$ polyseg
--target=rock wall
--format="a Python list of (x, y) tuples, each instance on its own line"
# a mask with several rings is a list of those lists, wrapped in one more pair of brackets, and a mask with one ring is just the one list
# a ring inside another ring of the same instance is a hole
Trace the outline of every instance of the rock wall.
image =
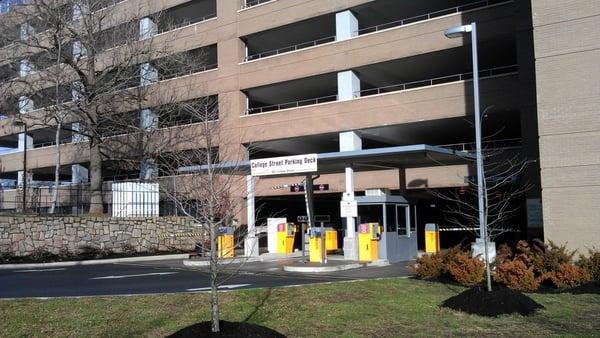
[(79, 253), (87, 248), (110, 249), (117, 253), (133, 248), (139, 252), (177, 250), (193, 250), (197, 239), (192, 236), (196, 231), (188, 218), (179, 217), (133, 218), (115, 218), (103, 216), (70, 216), (0, 215), (0, 252), (9, 253), (15, 256), (25, 256), (40, 248), (52, 253), (57, 254), (65, 250), (71, 253)]

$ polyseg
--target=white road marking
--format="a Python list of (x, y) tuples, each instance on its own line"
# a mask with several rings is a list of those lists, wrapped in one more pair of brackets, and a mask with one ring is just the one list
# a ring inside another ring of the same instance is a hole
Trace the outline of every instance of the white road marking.
[(37, 269), (23, 270), (13, 271), (16, 273), (23, 273), (38, 272), (55, 271), (62, 271), (67, 269), (65, 268), (56, 268), (54, 269)]
[[(231, 289), (243, 287), (251, 285), (252, 284), (233, 284), (229, 285), (222, 285), (217, 288), (219, 289)], [(207, 291), (211, 290), (211, 287), (203, 287), (201, 288), (196, 288), (188, 289), (186, 290), (192, 292), (197, 291)]]
[(156, 273), (136, 274), (128, 275), (106, 276), (90, 278), (92, 280), (113, 279), (120, 279), (137, 277), (156, 276), (157, 276), (176, 274), (180, 272), (158, 272)]

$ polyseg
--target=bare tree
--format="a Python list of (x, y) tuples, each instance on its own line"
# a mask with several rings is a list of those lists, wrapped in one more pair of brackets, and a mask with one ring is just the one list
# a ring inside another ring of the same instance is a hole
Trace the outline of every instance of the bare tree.
[[(86, 141), (79, 144), (89, 155), (89, 171), (91, 196), (90, 213), (103, 213), (102, 165), (112, 152), (107, 145), (102, 123), (107, 115), (138, 107), (148, 99), (149, 86), (140, 86), (144, 79), (143, 66), (171, 52), (169, 41), (162, 41), (160, 45), (154, 42), (155, 25), (148, 28), (140, 24), (141, 16), (133, 14), (125, 18), (110, 1), (84, 0), (33, 0), (27, 4), (16, 7), (11, 16), (0, 20), (0, 32), (7, 32), (3, 36), (9, 37), (2, 44), (7, 45), (0, 57), (0, 63), (18, 65), (22, 75), (5, 80), (2, 86), (3, 99), (38, 103), (35, 111), (26, 117), (32, 125), (52, 126), (56, 128), (56, 147), (60, 147), (60, 130), (67, 131), (81, 135)], [(60, 149), (57, 150), (56, 184), (60, 163)], [(21, 34), (7, 34), (15, 29), (19, 30)], [(154, 22), (160, 18), (159, 13), (153, 15)], [(150, 68), (147, 73), (154, 73)]]
[[(466, 185), (458, 189), (444, 191), (431, 189), (429, 191), (433, 196), (448, 202), (443, 210), (445, 220), (454, 225), (463, 228), (483, 240), (486, 271), (486, 279), (488, 291), (491, 291), (491, 272), (487, 245), (499, 236), (508, 232), (516, 230), (515, 218), (522, 209), (521, 197), (533, 186), (522, 177), (525, 170), (531, 162), (525, 159), (523, 154), (502, 144), (493, 141), (502, 130), (483, 138), (486, 145), (482, 150), (483, 166), (483, 179), (481, 183), (483, 186), (484, 214), (483, 225), (485, 233), (480, 233), (480, 218), (478, 200), (478, 181), (477, 176), (470, 176), (466, 178)], [(463, 157), (473, 168), (476, 164), (476, 160), (470, 156)], [(488, 108), (483, 112), (481, 124), (487, 115)]]

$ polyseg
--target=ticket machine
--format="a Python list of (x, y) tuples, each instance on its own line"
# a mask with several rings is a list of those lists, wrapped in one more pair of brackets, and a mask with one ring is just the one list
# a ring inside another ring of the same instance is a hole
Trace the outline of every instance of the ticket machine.
[(378, 243), (381, 238), (382, 229), (379, 223), (367, 223), (359, 225), (359, 233), (358, 237), (359, 245), (359, 261), (364, 262), (369, 262), (374, 261), (379, 259), (378, 250)]
[(221, 258), (230, 258), (234, 257), (234, 235), (235, 227), (220, 227), (218, 230), (217, 246), (218, 250), (218, 256)]
[(277, 252), (281, 254), (289, 254), (293, 253), (295, 235), (297, 231), (297, 226), (293, 223), (280, 223), (277, 227)]

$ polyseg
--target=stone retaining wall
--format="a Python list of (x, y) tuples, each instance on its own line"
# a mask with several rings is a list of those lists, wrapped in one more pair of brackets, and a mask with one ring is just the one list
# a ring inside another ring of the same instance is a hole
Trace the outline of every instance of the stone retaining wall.
[(66, 250), (71, 253), (83, 252), (86, 248), (109, 249), (117, 253), (122, 252), (124, 248), (132, 247), (139, 252), (178, 250), (193, 250), (197, 239), (191, 236), (195, 230), (189, 219), (180, 217), (132, 218), (115, 218), (104, 216), (72, 216), (0, 215), (0, 252), (9, 253), (15, 256), (25, 256), (40, 248), (52, 253), (57, 254)]

